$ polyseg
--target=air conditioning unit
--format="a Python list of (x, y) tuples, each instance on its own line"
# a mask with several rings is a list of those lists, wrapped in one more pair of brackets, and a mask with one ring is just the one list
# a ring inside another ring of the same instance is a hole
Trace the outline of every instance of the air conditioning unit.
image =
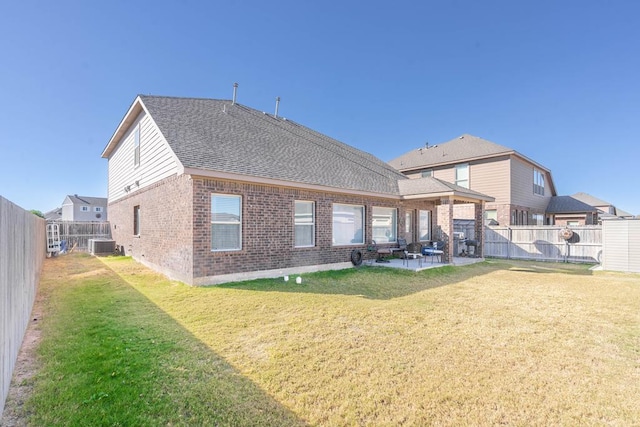
[(115, 251), (115, 240), (101, 239), (88, 239), (88, 247), (90, 254), (95, 255), (100, 255), (113, 254)]

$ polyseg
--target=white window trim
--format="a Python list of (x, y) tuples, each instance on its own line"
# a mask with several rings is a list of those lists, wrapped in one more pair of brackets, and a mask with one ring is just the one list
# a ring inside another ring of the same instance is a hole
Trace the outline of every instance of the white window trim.
[[(316, 205), (315, 201), (303, 200), (295, 200), (294, 203), (294, 248), (302, 248), (315, 247), (316, 221), (316, 209), (315, 205)], [(302, 223), (298, 224), (295, 217), (296, 209), (296, 203), (311, 203), (312, 209), (312, 223)], [(303, 226), (310, 226), (312, 229), (312, 243), (309, 245), (296, 245), (296, 228), (298, 225)]]
[(365, 237), (366, 229), (365, 225), (366, 217), (366, 213), (365, 206), (361, 205), (342, 203), (332, 203), (332, 241), (333, 241), (335, 231), (334, 224), (335, 206), (349, 206), (354, 207), (361, 208), (362, 215), (361, 219), (362, 225), (362, 242), (336, 244), (334, 241), (331, 245), (335, 247), (350, 246), (354, 246), (363, 245), (366, 240)]
[[(133, 235), (139, 237), (141, 234), (141, 213), (140, 205), (135, 205), (134, 208), (134, 214)], [(137, 226), (137, 231), (136, 228), (136, 224)]]
[[(241, 195), (232, 194), (216, 193), (211, 193), (210, 203), (211, 201), (210, 209), (212, 217), (210, 223), (210, 232), (212, 232), (211, 227), (214, 224), (239, 224), (239, 247), (237, 248), (213, 249), (213, 239), (210, 240), (211, 252), (233, 252), (242, 250), (243, 234), (242, 222), (243, 220), (243, 199)], [(212, 213), (213, 211), (213, 201), (214, 197), (222, 197), (235, 198), (239, 199), (240, 203), (239, 210), (239, 221), (214, 221)]]
[(398, 212), (397, 208), (384, 207), (380, 206), (373, 206), (372, 209), (372, 234), (374, 229), (373, 218), (376, 214), (376, 209), (380, 209), (387, 210), (392, 212), (392, 219), (393, 225), (392, 223), (393, 233), (394, 239), (392, 240), (378, 242), (375, 237), (371, 237), (378, 243), (396, 243), (398, 238)]
[[(469, 189), (470, 187), (470, 170), (469, 163), (463, 163), (465, 164), (461, 164), (455, 165), (455, 184), (462, 187)], [(467, 175), (466, 179), (460, 179), (458, 176), (458, 171), (464, 169), (466, 169)], [(465, 183), (466, 181), (466, 186), (461, 183)]]
[(545, 177), (544, 173), (540, 170), (534, 167), (533, 182), (533, 193), (536, 195), (545, 196)]
[(84, 205), (82, 206), (81, 207), (81, 212), (89, 212), (90, 210), (89, 206)]
[[(431, 235), (431, 211), (427, 210), (418, 210), (418, 216), (417, 220), (418, 224), (418, 238), (420, 242), (427, 242), (432, 240)], [(421, 222), (421, 214), (424, 212), (428, 213), (427, 214), (427, 219), (428, 225), (427, 223), (428, 231), (428, 238), (426, 239), (422, 239), (422, 235), (421, 231), (423, 230)]]

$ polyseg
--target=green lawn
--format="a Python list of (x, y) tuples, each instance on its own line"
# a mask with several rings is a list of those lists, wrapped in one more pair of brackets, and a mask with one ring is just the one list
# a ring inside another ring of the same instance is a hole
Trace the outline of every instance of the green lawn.
[(640, 276), (590, 272), (586, 266), (493, 261), (466, 267), (434, 269), (417, 273), (373, 267), (303, 275), (303, 283), (266, 280), (199, 289), (172, 282), (126, 258), (95, 258), (73, 255), (47, 261), (41, 288), (48, 302), (42, 324), (44, 338), (39, 351), (43, 365), (35, 383), (35, 393), (28, 406), (34, 425), (462, 425), (510, 424), (515, 425), (634, 425), (640, 418)]

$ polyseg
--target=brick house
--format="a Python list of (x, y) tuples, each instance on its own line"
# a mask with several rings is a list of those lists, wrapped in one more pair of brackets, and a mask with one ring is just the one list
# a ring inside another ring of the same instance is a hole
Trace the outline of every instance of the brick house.
[(353, 250), (366, 254), (367, 244), (375, 238), (380, 245), (395, 246), (399, 236), (411, 241), (445, 240), (450, 243), (445, 249), (445, 260), (452, 260), (453, 205), (472, 203), (475, 218), (482, 218), (484, 202), (493, 202), (493, 197), (431, 177), (411, 180), (380, 159), (284, 118), (254, 110), (230, 100), (137, 96), (101, 154), (108, 160), (108, 205), (113, 237), (125, 253), (172, 278), (191, 284), (200, 285), (349, 267)]
[[(546, 209), (551, 198), (557, 194), (550, 170), (512, 149), (475, 136), (466, 134), (447, 142), (412, 150), (388, 163), (411, 179), (431, 176), (495, 197), (494, 202), (488, 202), (485, 207), (485, 219), (501, 225), (544, 225)], [(473, 219), (473, 206), (456, 206), (455, 218), (460, 219)]]
[(549, 225), (573, 226), (590, 225), (594, 225), (598, 223), (598, 213), (597, 209), (572, 196), (553, 196), (547, 207), (547, 221)]

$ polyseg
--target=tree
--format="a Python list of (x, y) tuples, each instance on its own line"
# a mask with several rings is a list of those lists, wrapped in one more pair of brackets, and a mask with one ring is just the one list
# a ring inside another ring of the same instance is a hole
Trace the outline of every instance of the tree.
[(42, 218), (45, 218), (44, 214), (41, 211), (33, 209), (29, 211), (31, 212), (31, 213)]

